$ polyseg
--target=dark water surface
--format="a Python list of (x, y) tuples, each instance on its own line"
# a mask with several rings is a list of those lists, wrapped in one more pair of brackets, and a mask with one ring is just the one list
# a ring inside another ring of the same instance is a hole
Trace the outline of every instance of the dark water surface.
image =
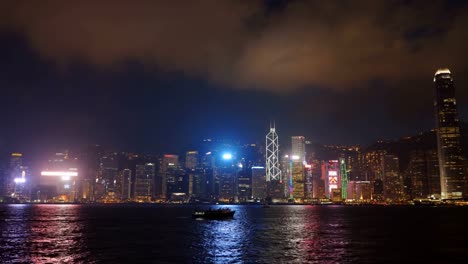
[(447, 263), (453, 260), (468, 264), (468, 208), (394, 207), (301, 206), (272, 206), (268, 209), (257, 206), (228, 206), (236, 210), (235, 219), (224, 221), (192, 220), (191, 215), (193, 208), (188, 206), (134, 205), (0, 205), (0, 263), (216, 263), (415, 263)]

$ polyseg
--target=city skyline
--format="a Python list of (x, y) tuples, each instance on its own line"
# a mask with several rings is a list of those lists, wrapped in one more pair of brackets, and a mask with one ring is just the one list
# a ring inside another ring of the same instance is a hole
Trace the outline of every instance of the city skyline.
[(91, 0), (79, 1), (48, 0), (0, 0), (0, 263), (433, 263), (465, 263), (467, 258), (468, 173), (468, 1), (458, 0)]
[(260, 201), (299, 203), (312, 203), (326, 199), (332, 203), (353, 202), (381, 202), (400, 203), (422, 199), (450, 200), (467, 198), (468, 186), (465, 175), (468, 171), (466, 154), (463, 150), (468, 134), (461, 130), (454, 81), (449, 68), (439, 68), (434, 75), (434, 130), (393, 141), (379, 141), (368, 147), (318, 144), (302, 136), (290, 136), (290, 144), (279, 144), (275, 121), (271, 122), (263, 144), (245, 144), (237, 140), (204, 138), (195, 148), (186, 149), (185, 155), (170, 154), (146, 156), (137, 153), (117, 152), (97, 145), (82, 149), (55, 153), (40, 169), (40, 177), (33, 176), (38, 173), (24, 162), (23, 153), (11, 152), (8, 169), (4, 166), (1, 177), (3, 197), (7, 202), (12, 198), (20, 201), (115, 202), (173, 202), (214, 201), (234, 203)]

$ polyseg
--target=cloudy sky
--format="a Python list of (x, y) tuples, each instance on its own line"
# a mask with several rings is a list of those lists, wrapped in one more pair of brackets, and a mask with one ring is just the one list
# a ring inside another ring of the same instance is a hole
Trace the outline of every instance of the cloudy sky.
[(230, 137), (245, 141), (262, 141), (270, 120), (276, 119), (280, 138), (284, 143), (291, 135), (304, 135), (312, 141), (333, 144), (367, 144), (377, 139), (410, 135), (433, 128), (432, 77), (438, 67), (449, 67), (454, 76), (460, 113), (463, 120), (468, 119), (468, 29), (468, 5), (461, 1), (231, 1), (202, 0), (182, 1), (31, 1), (7, 0), (0, 3), (0, 86), (3, 92), (0, 100), (2, 127), (0, 134), (0, 148), (21, 150), (65, 147), (88, 143), (111, 144), (121, 149), (156, 153), (180, 150), (203, 137)]

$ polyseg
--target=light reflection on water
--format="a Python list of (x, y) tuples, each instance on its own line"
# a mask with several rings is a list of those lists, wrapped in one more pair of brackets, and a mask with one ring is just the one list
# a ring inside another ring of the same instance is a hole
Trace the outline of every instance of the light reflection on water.
[(192, 249), (195, 255), (194, 260), (198, 262), (227, 263), (236, 263), (241, 262), (245, 248), (249, 245), (250, 231), (249, 225), (245, 225), (245, 213), (242, 207), (238, 206), (227, 206), (236, 211), (234, 219), (211, 221), (213, 220), (201, 220), (196, 227), (196, 232), (195, 239), (193, 239)]
[[(319, 206), (274, 206), (270, 207), (233, 205), (228, 207), (236, 211), (234, 219), (221, 221), (195, 220), (191, 218), (193, 206), (133, 205), (0, 205), (0, 263), (370, 263), (383, 262), (392, 263), (412, 261), (419, 262), (429, 262), (434, 259), (455, 260), (466, 260), (468, 229), (466, 223), (467, 208), (416, 208), (394, 207), (385, 208), (369, 207)], [(415, 245), (425, 245), (426, 251), (413, 250)]]
[(1, 249), (1, 257), (2, 261), (9, 262), (56, 263), (76, 263), (83, 262), (86, 258), (85, 245), (82, 240), (83, 222), (79, 220), (79, 212), (80, 207), (76, 205), (9, 205), (2, 208), (2, 214), (9, 216), (2, 222), (0, 222), (1, 237), (0, 241)]
[(332, 217), (328, 218), (321, 213), (317, 207), (291, 206), (273, 206), (269, 208), (263, 208), (252, 206), (230, 206), (236, 212), (234, 220), (214, 221), (201, 221), (197, 227), (199, 229), (198, 236), (199, 240), (195, 239), (192, 246), (195, 254), (194, 261), (199, 262), (222, 263), (270, 263), (274, 261), (293, 263), (318, 262), (323, 263), (341, 263), (349, 253), (347, 249), (347, 233), (340, 218)]

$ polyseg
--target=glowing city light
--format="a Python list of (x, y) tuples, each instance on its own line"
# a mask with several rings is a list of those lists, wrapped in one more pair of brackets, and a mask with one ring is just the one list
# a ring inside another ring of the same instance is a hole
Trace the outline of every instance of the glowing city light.
[(444, 74), (451, 74), (450, 70), (446, 68), (442, 68), (444, 69), (438, 69), (435, 74), (435, 75)]
[(74, 176), (78, 176), (78, 172), (74, 171), (42, 171), (41, 174), (43, 176), (66, 176), (70, 177)]
[(224, 153), (222, 156), (222, 157), (224, 160), (228, 160), (232, 159), (232, 154), (228, 153)]
[(301, 158), (297, 155), (293, 155), (291, 158), (293, 159), (291, 160), (298, 160)]
[(26, 181), (26, 179), (24, 178), (15, 178), (14, 181), (16, 183), (25, 183)]
[(62, 176), (61, 179), (62, 181), (66, 181), (70, 180), (70, 176), (66, 175), (67, 176)]

